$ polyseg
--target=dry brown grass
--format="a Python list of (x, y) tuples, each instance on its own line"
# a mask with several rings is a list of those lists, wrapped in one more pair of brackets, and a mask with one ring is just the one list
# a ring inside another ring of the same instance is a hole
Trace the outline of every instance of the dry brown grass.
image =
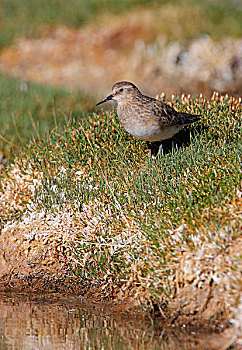
[[(155, 94), (159, 91), (165, 91), (169, 94), (185, 92), (195, 94), (202, 92), (208, 97), (213, 90), (237, 94), (241, 94), (241, 74), (242, 70), (241, 41), (230, 37), (221, 39), (218, 43), (205, 34), (189, 38), (182, 44), (178, 38), (186, 33), (194, 33), (194, 29), (200, 21), (199, 5), (195, 4), (188, 8), (181, 5), (166, 4), (155, 11), (140, 9), (121, 16), (102, 16), (99, 20), (77, 30), (61, 26), (47, 30), (39, 39), (20, 39), (14, 46), (4, 49), (0, 56), (0, 69), (6, 73), (37, 82), (42, 83), (80, 89), (85, 92), (93, 95), (102, 96), (109, 91), (114, 82), (121, 80), (133, 81), (146, 93)], [(171, 37), (177, 40), (167, 40)]]

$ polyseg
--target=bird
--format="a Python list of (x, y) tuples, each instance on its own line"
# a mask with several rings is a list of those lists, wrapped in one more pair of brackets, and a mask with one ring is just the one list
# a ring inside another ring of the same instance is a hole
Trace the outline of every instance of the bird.
[(138, 88), (131, 82), (125, 81), (121, 81), (114, 84), (112, 88), (112, 93), (95, 105), (98, 106), (109, 101), (115, 101), (117, 104), (117, 115), (122, 125), (128, 133), (137, 138), (146, 141), (150, 150), (150, 157), (153, 155), (152, 146), (158, 143), (160, 144), (155, 156), (162, 150), (162, 141), (172, 138), (175, 134), (179, 132), (182, 127), (191, 124), (200, 120), (201, 115), (196, 115), (187, 113), (179, 112), (167, 104), (159, 100), (142, 94)]

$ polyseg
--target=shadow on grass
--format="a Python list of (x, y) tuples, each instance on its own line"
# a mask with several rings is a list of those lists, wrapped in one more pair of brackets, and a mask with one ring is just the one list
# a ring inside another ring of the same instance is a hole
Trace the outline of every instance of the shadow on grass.
[(168, 154), (172, 152), (172, 150), (177, 149), (177, 150), (184, 147), (188, 147), (194, 139), (194, 138), (198, 138), (199, 139), (202, 133), (208, 129), (209, 128), (203, 125), (199, 125), (194, 129), (184, 129), (179, 131), (176, 135), (169, 139), (157, 142), (147, 142), (147, 146), (152, 156), (157, 157), (160, 148), (162, 151), (164, 155)]

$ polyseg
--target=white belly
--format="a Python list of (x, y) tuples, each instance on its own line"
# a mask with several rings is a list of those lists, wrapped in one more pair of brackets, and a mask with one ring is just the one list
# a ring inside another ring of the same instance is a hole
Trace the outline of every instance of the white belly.
[(134, 123), (130, 124), (128, 123), (124, 123), (123, 125), (126, 131), (132, 135), (133, 136), (138, 138), (139, 139), (148, 141), (152, 142), (165, 140), (170, 138), (180, 130), (181, 126), (173, 126), (165, 127), (161, 129), (156, 123), (149, 123), (147, 126), (147, 123)]

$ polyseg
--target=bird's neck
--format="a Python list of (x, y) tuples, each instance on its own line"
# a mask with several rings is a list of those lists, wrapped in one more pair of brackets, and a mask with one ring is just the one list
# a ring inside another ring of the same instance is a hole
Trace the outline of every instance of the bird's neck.
[(141, 102), (142, 98), (141, 97), (143, 96), (135, 95), (134, 96), (130, 96), (129, 99), (125, 99), (118, 102), (118, 109), (123, 110), (129, 110), (133, 109), (136, 105), (136, 104)]
[(130, 112), (131, 113), (134, 107), (134, 101), (128, 100), (129, 101), (125, 100), (127, 101), (122, 101), (118, 103), (117, 110), (118, 114), (126, 113), (126, 114)]
[(135, 114), (137, 106), (141, 104), (138, 101), (137, 103), (137, 98), (132, 98), (132, 99), (121, 101), (118, 104), (117, 109), (117, 113), (121, 123), (125, 126), (126, 122), (133, 118)]

